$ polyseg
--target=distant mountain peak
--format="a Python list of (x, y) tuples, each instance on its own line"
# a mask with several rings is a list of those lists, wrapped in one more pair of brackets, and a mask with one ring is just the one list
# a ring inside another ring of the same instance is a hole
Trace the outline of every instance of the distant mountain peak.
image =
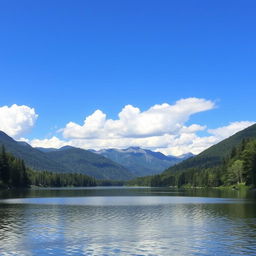
[[(133, 146), (123, 149), (113, 149), (115, 148), (107, 149), (102, 149), (95, 152), (100, 154), (122, 165), (132, 172), (134, 175), (139, 176), (149, 175), (156, 174), (161, 172), (167, 168), (182, 161), (182, 158), (178, 158), (174, 156), (167, 156), (160, 152), (155, 152), (148, 149), (144, 149), (137, 146)], [(91, 151), (94, 152), (96, 151)]]
[(126, 148), (126, 150), (140, 150), (141, 148), (137, 146), (133, 146)]
[(120, 151), (126, 152), (135, 153), (145, 153), (145, 150), (139, 147), (131, 147), (127, 148)]
[(189, 158), (195, 156), (193, 153), (189, 152), (178, 156), (176, 157), (184, 160)]
[(59, 151), (71, 149), (75, 149), (76, 148), (71, 146), (67, 145), (65, 146), (64, 146), (58, 149)]

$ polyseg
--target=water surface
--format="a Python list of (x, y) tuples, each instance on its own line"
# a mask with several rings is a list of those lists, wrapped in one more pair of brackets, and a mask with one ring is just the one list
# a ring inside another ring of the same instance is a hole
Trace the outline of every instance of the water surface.
[(51, 189), (1, 192), (0, 197), (0, 255), (93, 255), (97, 256), (104, 255), (255, 255), (256, 247), (256, 207), (255, 194), (235, 191), (205, 190), (174, 190), (167, 188), (82, 188), (77, 189)]

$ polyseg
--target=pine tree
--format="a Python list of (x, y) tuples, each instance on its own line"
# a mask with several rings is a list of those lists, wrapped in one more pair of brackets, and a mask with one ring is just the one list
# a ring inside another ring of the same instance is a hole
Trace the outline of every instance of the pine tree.
[(1, 179), (3, 183), (7, 185), (9, 184), (10, 174), (10, 167), (8, 161), (8, 157), (6, 153), (5, 148), (3, 145), (1, 149), (0, 165), (0, 169)]

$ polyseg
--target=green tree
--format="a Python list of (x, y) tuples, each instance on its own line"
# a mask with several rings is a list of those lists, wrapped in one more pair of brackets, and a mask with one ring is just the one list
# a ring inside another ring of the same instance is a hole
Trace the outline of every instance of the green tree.
[(244, 170), (245, 180), (247, 185), (256, 185), (256, 140), (252, 141), (250, 141), (245, 147), (244, 151), (242, 153), (242, 158), (244, 162)]
[(233, 162), (231, 166), (229, 166), (227, 172), (228, 170), (228, 180), (230, 184), (241, 183), (245, 182), (244, 181), (243, 175), (244, 165), (244, 161), (240, 160), (237, 160)]
[(2, 182), (7, 185), (9, 184), (10, 174), (10, 167), (8, 161), (8, 157), (4, 147), (3, 145), (1, 149), (0, 160), (0, 173)]

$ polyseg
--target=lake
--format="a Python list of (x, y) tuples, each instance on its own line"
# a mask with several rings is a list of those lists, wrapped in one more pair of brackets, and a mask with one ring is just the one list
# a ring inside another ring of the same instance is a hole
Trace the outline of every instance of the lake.
[(17, 255), (21, 256), (40, 255), (93, 255), (97, 256), (108, 255), (193, 255), (256, 255), (256, 197), (255, 192), (223, 191), (215, 189), (207, 190), (177, 190), (169, 188), (157, 188), (98, 187), (92, 188), (45, 189), (16, 191), (0, 191), (0, 255)]

